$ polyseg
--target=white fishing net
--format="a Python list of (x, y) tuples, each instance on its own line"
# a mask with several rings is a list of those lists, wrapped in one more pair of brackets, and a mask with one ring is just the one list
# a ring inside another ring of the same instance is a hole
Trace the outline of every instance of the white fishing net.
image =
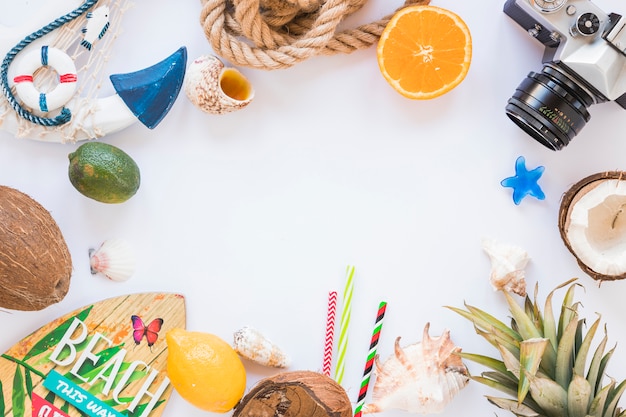
[[(22, 118), (12, 109), (7, 99), (3, 95), (0, 100), (0, 129), (5, 130), (19, 138), (27, 138), (51, 142), (74, 142), (85, 139), (97, 138), (106, 134), (111, 128), (101, 124), (102, 116), (98, 117), (98, 112), (107, 111), (107, 102), (99, 99), (102, 87), (109, 84), (108, 75), (104, 69), (110, 57), (113, 45), (121, 32), (121, 23), (124, 13), (134, 5), (130, 0), (99, 0), (91, 10), (104, 6), (109, 8), (109, 26), (103, 37), (95, 41), (91, 50), (81, 45), (84, 35), (82, 31), (87, 25), (86, 13), (55, 30), (30, 45), (21, 52), (23, 54), (32, 48), (39, 48), (43, 44), (65, 51), (75, 63), (78, 78), (76, 91), (71, 99), (65, 106), (72, 111), (72, 117), (69, 123), (58, 126), (47, 127), (36, 124)], [(34, 84), (37, 90), (44, 93), (53, 89), (58, 83), (58, 73), (49, 67), (42, 67), (34, 73)], [(59, 113), (58, 109), (46, 113), (27, 107), (22, 103), (24, 108), (37, 116), (53, 117)], [(20, 100), (13, 86), (12, 91), (18, 100)], [(60, 16), (50, 16), (51, 22)], [(8, 69), (10, 74), (15, 63)], [(23, 33), (24, 37), (31, 33)], [(71, 7), (65, 13), (72, 11)]]

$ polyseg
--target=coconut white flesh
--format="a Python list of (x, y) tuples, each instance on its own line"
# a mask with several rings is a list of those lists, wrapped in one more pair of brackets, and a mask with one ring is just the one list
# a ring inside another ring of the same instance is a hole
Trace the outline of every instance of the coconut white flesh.
[(626, 272), (626, 181), (614, 179), (600, 180), (586, 186), (578, 193), (582, 197), (574, 199), (570, 208), (569, 223), (566, 230), (567, 238), (572, 249), (583, 263), (598, 273), (606, 275), (619, 275)]

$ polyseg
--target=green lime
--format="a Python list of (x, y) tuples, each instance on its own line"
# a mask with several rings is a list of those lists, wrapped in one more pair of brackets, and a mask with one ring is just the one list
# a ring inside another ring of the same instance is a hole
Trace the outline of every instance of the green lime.
[(138, 166), (130, 156), (117, 147), (101, 142), (85, 142), (69, 155), (69, 179), (73, 186), (82, 194), (97, 201), (105, 203), (121, 203), (132, 197), (137, 191), (140, 185), (140, 174)]

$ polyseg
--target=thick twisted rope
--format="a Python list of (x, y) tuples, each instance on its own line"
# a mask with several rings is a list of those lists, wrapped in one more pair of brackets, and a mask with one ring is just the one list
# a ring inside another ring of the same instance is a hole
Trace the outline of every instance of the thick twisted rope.
[(13, 109), (19, 116), (33, 123), (45, 126), (56, 126), (64, 124), (70, 121), (72, 115), (70, 110), (65, 107), (62, 108), (60, 114), (53, 118), (47, 118), (38, 116), (24, 109), (13, 94), (10, 88), (8, 78), (8, 71), (9, 67), (19, 52), (36, 40), (82, 15), (94, 5), (99, 0), (88, 0), (82, 5), (65, 15), (60, 17), (38, 30), (25, 37), (7, 53), (0, 67), (2, 90), (4, 95)]
[[(388, 15), (377, 21), (346, 30), (338, 31), (338, 25), (344, 18), (360, 9), (368, 0), (201, 0), (202, 8), (200, 19), (205, 34), (216, 54), (235, 65), (269, 70), (287, 68), (316, 55), (331, 55), (341, 53), (349, 53), (366, 48), (376, 43), (393, 14)], [(428, 4), (431, 0), (405, 0), (405, 4), (395, 11), (411, 5)]]

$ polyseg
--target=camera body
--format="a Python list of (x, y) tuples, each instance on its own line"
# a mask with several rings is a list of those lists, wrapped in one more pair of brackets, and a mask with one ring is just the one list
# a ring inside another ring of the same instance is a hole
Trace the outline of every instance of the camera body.
[(620, 14), (604, 12), (589, 0), (506, 0), (503, 11), (531, 35), (545, 45), (543, 60), (544, 67), (540, 73), (530, 72), (518, 87), (505, 108), (507, 116), (531, 136), (550, 149), (559, 150), (566, 146), (591, 118), (587, 108), (593, 104), (614, 101), (626, 110), (626, 20)]

